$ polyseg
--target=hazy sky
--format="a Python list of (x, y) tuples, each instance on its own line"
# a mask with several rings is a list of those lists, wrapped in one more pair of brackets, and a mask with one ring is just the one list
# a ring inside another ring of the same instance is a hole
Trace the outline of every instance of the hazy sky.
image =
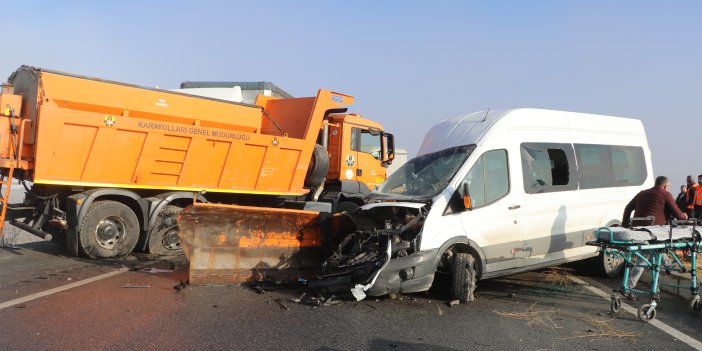
[(702, 78), (702, 2), (696, 1), (350, 1), (38, 1), (24, 0), (3, 2), (1, 77), (26, 64), (142, 85), (176, 88), (183, 80), (230, 80), (271, 81), (296, 96), (311, 96), (321, 87), (356, 96), (352, 111), (379, 121), (396, 136), (396, 144), (414, 156), (428, 127), (441, 119), (488, 108), (537, 107), (641, 118), (647, 131), (656, 175), (668, 175), (677, 187), (687, 174), (702, 174), (702, 122), (698, 117)]

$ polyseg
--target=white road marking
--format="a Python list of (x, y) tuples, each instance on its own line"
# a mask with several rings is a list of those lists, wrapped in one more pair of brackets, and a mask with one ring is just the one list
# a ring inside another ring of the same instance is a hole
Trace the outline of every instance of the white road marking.
[(128, 271), (130, 269), (124, 267), (115, 271), (103, 274), (90, 278), (86, 279), (62, 286), (37, 293), (33, 294), (20, 298), (1, 303), (0, 304), (0, 310), (23, 303), (60, 292), (97, 281), (117, 275)]
[[(698, 350), (702, 350), (702, 343), (697, 340), (662, 322), (656, 319), (647, 322), (651, 325), (672, 336), (673, 337)], [(579, 278), (569, 275), (568, 278), (572, 281), (584, 286), (585, 288), (608, 301), (610, 300), (610, 294)], [(622, 301), (621, 309), (622, 309), (638, 317), (638, 310)]]

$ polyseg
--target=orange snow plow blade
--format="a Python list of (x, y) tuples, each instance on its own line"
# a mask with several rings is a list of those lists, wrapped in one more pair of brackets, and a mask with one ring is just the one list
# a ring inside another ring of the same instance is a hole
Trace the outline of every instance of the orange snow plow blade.
[(179, 235), (184, 252), (190, 262), (189, 281), (195, 285), (240, 283), (249, 281), (267, 279), (292, 279), (310, 274), (321, 265), (320, 213), (311, 211), (198, 203), (184, 209), (178, 217)]

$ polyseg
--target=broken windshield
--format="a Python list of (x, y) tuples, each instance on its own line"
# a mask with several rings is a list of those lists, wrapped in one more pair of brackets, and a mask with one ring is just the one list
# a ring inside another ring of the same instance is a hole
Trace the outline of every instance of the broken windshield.
[(433, 198), (444, 189), (474, 149), (476, 145), (466, 145), (447, 149), (413, 158), (398, 169), (374, 192), (369, 196), (373, 198), (407, 198), (420, 200)]

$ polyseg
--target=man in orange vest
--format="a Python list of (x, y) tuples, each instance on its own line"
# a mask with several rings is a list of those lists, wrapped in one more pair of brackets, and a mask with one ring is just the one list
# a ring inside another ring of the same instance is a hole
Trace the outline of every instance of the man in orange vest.
[(694, 217), (698, 219), (702, 219), (702, 175), (698, 175), (698, 181), (697, 186), (695, 192), (694, 213)]
[(686, 180), (687, 182), (686, 205), (686, 212), (689, 218), (693, 218), (695, 213), (694, 214), (695, 197), (698, 187), (699, 189), (699, 184), (694, 182), (692, 175), (688, 175)]

